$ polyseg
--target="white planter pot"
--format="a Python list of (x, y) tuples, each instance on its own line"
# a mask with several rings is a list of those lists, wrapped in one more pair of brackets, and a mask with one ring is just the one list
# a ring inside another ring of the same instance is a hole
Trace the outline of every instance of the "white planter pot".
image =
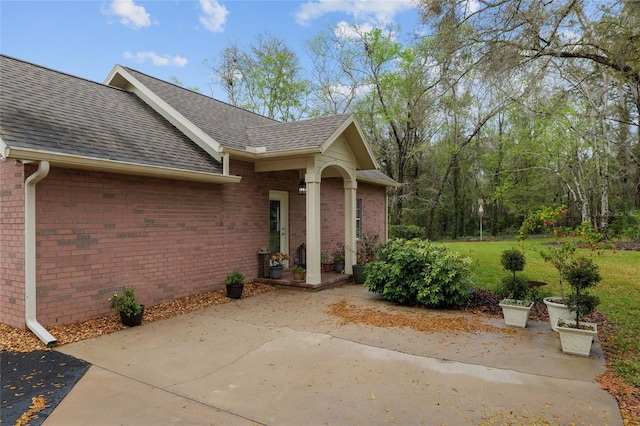
[(581, 325), (590, 326), (592, 330), (575, 329), (570, 327), (560, 326), (556, 323), (556, 328), (560, 335), (561, 343), (563, 352), (576, 355), (588, 357), (590, 353), (592, 343), (597, 333), (597, 324), (593, 323), (580, 322)]
[(532, 302), (527, 306), (509, 303), (509, 299), (504, 299), (499, 305), (502, 309), (505, 322), (506, 325), (520, 327), (525, 328), (527, 324), (533, 304)]
[(547, 307), (551, 327), (554, 331), (558, 331), (556, 325), (558, 319), (571, 320), (576, 320), (576, 314), (569, 311), (567, 305), (560, 303), (553, 302), (551, 299), (560, 299), (557, 297), (547, 297), (549, 298), (544, 298), (544, 302)]

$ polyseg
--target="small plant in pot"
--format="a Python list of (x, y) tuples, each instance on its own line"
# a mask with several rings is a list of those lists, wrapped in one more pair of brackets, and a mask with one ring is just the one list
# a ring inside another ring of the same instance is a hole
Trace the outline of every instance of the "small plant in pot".
[(110, 306), (116, 314), (119, 314), (123, 324), (129, 326), (136, 326), (141, 324), (144, 310), (144, 306), (137, 301), (135, 295), (135, 291), (133, 287), (123, 287), (123, 294), (119, 295), (117, 291), (109, 298)]
[(328, 252), (323, 252), (321, 255), (321, 263), (323, 272), (329, 272), (331, 271), (333, 267), (333, 263), (332, 258), (329, 252), (327, 251)]
[(501, 257), (501, 263), (504, 269), (511, 272), (512, 274), (503, 278), (497, 293), (506, 297), (498, 304), (502, 309), (506, 325), (521, 327), (526, 327), (533, 303), (530, 299), (531, 289), (529, 288), (528, 281), (525, 276), (519, 276), (515, 273), (523, 271), (526, 263), (524, 253), (516, 248), (512, 248), (502, 252)]
[(345, 251), (344, 244), (338, 243), (335, 248), (332, 256), (333, 258), (333, 268), (336, 272), (341, 273), (345, 270)]
[(597, 266), (591, 259), (580, 257), (567, 264), (563, 271), (563, 276), (570, 285), (572, 290), (570, 295), (564, 299), (570, 311), (576, 314), (576, 320), (558, 318), (556, 327), (560, 335), (563, 352), (584, 356), (589, 356), (592, 342), (597, 332), (597, 327), (595, 323), (584, 322), (584, 317), (592, 313), (599, 303), (599, 298), (589, 293), (589, 289), (595, 286), (602, 279)]
[(237, 271), (233, 271), (226, 276), (222, 283), (226, 286), (227, 297), (234, 299), (239, 299), (241, 298), (245, 282), (245, 277), (241, 272)]
[(284, 262), (290, 259), (287, 253), (278, 252), (271, 256), (270, 273), (270, 277), (274, 279), (281, 279), (283, 275), (284, 267)]
[(357, 263), (353, 267), (353, 279), (356, 284), (364, 284), (366, 280), (365, 266), (370, 262), (376, 259), (378, 247), (380, 246), (378, 234), (373, 235), (366, 233), (362, 233), (361, 237), (358, 239), (355, 254)]
[(293, 275), (294, 280), (299, 281), (304, 281), (306, 276), (306, 269), (300, 265), (296, 265), (291, 268)]

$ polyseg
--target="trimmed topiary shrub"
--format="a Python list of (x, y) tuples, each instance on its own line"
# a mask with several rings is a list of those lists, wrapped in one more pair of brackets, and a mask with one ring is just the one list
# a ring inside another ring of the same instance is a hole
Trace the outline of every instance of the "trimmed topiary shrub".
[(517, 276), (516, 273), (524, 270), (526, 262), (524, 253), (520, 250), (516, 248), (512, 248), (503, 251), (500, 259), (502, 267), (506, 270), (512, 272), (511, 276), (502, 277), (501, 283), (495, 293), (502, 297), (511, 299), (522, 300), (531, 298), (532, 294), (528, 284), (528, 279), (523, 276)]
[(377, 260), (366, 265), (367, 278), (365, 284), (370, 291), (381, 295), (384, 299), (394, 303), (408, 305), (422, 305), (433, 308), (447, 307), (457, 305), (462, 305), (467, 301), (473, 280), (470, 267), (471, 259), (463, 257), (458, 252), (453, 252), (442, 245), (419, 239), (406, 240), (402, 239), (394, 239), (379, 248)]
[(390, 234), (390, 238), (395, 239), (403, 239), (407, 240), (414, 239), (424, 239), (425, 235), (425, 231), (424, 228), (416, 225), (393, 225), (389, 227)]

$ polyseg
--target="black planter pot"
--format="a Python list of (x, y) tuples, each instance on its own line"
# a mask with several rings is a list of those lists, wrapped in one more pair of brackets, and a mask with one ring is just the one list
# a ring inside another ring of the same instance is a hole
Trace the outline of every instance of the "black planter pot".
[(130, 316), (125, 313), (121, 311), (120, 313), (121, 321), (124, 325), (131, 327), (141, 325), (143, 317), (144, 311), (144, 305), (142, 305), (142, 309), (140, 313), (141, 314)]
[(242, 295), (244, 284), (235, 285), (231, 284), (227, 285), (226, 284), (227, 297), (234, 299), (240, 299)]
[(353, 279), (356, 284), (364, 284), (366, 277), (363, 265), (359, 265), (355, 264), (357, 265), (353, 265)]
[(336, 272), (341, 273), (344, 271), (345, 267), (345, 262), (343, 261), (334, 261), (334, 263), (333, 267), (335, 271)]

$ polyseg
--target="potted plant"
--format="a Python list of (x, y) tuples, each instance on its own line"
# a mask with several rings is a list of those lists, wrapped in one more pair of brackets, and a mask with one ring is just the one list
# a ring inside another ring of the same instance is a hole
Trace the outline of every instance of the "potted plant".
[(227, 297), (234, 299), (239, 299), (241, 298), (245, 282), (245, 277), (241, 272), (237, 271), (233, 271), (226, 276), (222, 283), (226, 286)]
[(321, 260), (322, 268), (324, 272), (331, 272), (331, 271), (333, 267), (333, 262), (329, 254), (330, 253), (324, 252), (322, 253), (321, 254)]
[(498, 304), (502, 308), (505, 325), (515, 326), (525, 328), (527, 324), (531, 309), (533, 305), (533, 301), (529, 300), (530, 290), (527, 279), (521, 276), (517, 276), (516, 273), (522, 271), (526, 263), (524, 253), (516, 248), (512, 248), (502, 252), (500, 260), (503, 268), (513, 274), (503, 278), (498, 293), (506, 297)]
[(591, 345), (597, 332), (597, 324), (584, 322), (584, 317), (593, 312), (599, 303), (599, 298), (589, 293), (589, 289), (597, 284), (602, 279), (597, 267), (590, 258), (580, 257), (566, 265), (563, 271), (563, 276), (571, 286), (572, 292), (565, 300), (571, 312), (575, 313), (576, 320), (558, 319), (556, 325), (557, 330), (560, 334), (563, 352), (583, 356), (589, 356)]
[(366, 233), (362, 233), (361, 238), (357, 241), (356, 252), (356, 263), (353, 267), (353, 279), (356, 284), (363, 284), (366, 280), (365, 265), (376, 258), (376, 251), (379, 245), (378, 241), (379, 237), (377, 234), (372, 236), (372, 235)]
[(284, 268), (284, 262), (289, 259), (288, 254), (282, 252), (278, 252), (271, 256), (270, 273), (270, 277), (274, 279), (281, 279), (283, 274)]
[(567, 242), (561, 243), (559, 239), (567, 234), (566, 230), (559, 225), (568, 213), (566, 206), (550, 207), (544, 206), (537, 211), (528, 215), (520, 227), (518, 239), (522, 240), (527, 238), (529, 234), (536, 232), (543, 231), (544, 233), (553, 235), (556, 242), (547, 249), (540, 251), (540, 254), (544, 261), (552, 264), (558, 272), (560, 296), (545, 297), (543, 300), (547, 308), (551, 328), (556, 331), (556, 323), (559, 318), (568, 319), (575, 319), (564, 302), (563, 279), (563, 270), (569, 259), (575, 252), (575, 245), (571, 242)]
[(144, 305), (137, 302), (134, 288), (130, 287), (123, 287), (123, 293), (121, 296), (117, 291), (109, 298), (110, 306), (116, 314), (119, 314), (123, 324), (129, 326), (136, 326), (141, 324), (144, 310)]
[(299, 281), (304, 281), (306, 276), (306, 270), (303, 266), (299, 265), (296, 265), (291, 268), (293, 275), (294, 280)]
[(335, 248), (332, 256), (333, 258), (333, 268), (336, 272), (341, 273), (345, 270), (345, 261), (344, 244), (338, 243)]

